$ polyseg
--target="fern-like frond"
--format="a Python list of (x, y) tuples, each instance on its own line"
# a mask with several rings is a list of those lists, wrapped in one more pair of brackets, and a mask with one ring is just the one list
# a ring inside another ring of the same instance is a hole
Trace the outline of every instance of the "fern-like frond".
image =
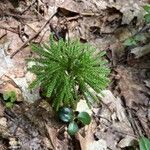
[(77, 40), (64, 42), (62, 39), (57, 42), (51, 36), (48, 44), (39, 45), (35, 44), (31, 45), (32, 50), (38, 54), (38, 57), (27, 59), (36, 64), (31, 67), (27, 69), (36, 75), (36, 79), (31, 83), (30, 87), (33, 88), (37, 86), (41, 86), (42, 88), (46, 90), (46, 96), (52, 98), (53, 107), (57, 110), (62, 106), (72, 107), (76, 106), (79, 99), (79, 95), (77, 94), (82, 94), (85, 98), (89, 106), (93, 103), (91, 100), (96, 101), (96, 97), (92, 93), (92, 92), (88, 90), (88, 87), (92, 88), (95, 92), (99, 92), (104, 89), (108, 85), (109, 81), (108, 77), (107, 77), (110, 71), (107, 65), (107, 61), (101, 58), (105, 55), (105, 51), (94, 56), (95, 48), (87, 44), (82, 44)]

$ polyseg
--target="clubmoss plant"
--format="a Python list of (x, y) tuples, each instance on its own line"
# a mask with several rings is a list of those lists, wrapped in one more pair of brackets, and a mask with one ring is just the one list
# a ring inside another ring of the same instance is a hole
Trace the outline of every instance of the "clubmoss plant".
[(68, 107), (75, 108), (79, 100), (81, 95), (84, 96), (89, 106), (94, 102), (89, 100), (95, 96), (90, 92), (89, 88), (92, 88), (95, 92), (99, 92), (104, 89), (105, 89), (109, 82), (108, 75), (110, 71), (107, 65), (107, 61), (102, 59), (102, 56), (106, 54), (103, 52), (98, 54), (94, 57), (95, 48), (88, 44), (84, 44), (77, 40), (69, 41), (63, 41), (62, 39), (57, 42), (53, 39), (53, 36), (50, 36), (49, 43), (40, 45), (34, 44), (31, 45), (32, 50), (39, 55), (35, 58), (28, 59), (36, 64), (31, 67), (27, 69), (36, 75), (36, 79), (31, 83), (30, 88), (32, 89), (39, 86), (46, 91), (46, 95), (52, 102), (53, 107), (57, 112), (60, 107)]

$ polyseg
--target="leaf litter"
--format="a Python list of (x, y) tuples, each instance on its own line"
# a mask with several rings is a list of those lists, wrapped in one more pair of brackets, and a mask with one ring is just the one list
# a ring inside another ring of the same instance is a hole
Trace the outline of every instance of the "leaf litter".
[[(61, 0), (53, 1), (44, 0), (30, 1), (17, 1), (12, 2), (7, 0), (4, 3), (0, 2), (1, 7), (0, 34), (0, 92), (2, 95), (5, 85), (7, 90), (15, 89), (21, 93), (22, 100), (17, 102), (12, 110), (8, 110), (5, 106), (3, 100), (0, 101), (0, 149), (14, 149), (29, 150), (31, 149), (40, 150), (57, 149), (55, 150), (66, 149), (96, 150), (107, 149), (117, 150), (133, 146), (137, 146), (139, 137), (143, 135), (149, 137), (150, 121), (150, 101), (149, 103), (150, 94), (149, 90), (150, 86), (150, 64), (149, 45), (148, 40), (130, 49), (123, 46), (124, 41), (142, 28), (144, 12), (142, 6), (148, 3), (148, 1), (136, 0), (128, 1), (116, 0), (79, 0), (65, 1)], [(81, 129), (75, 138), (71, 138), (67, 133), (66, 127), (56, 119), (49, 104), (40, 99), (38, 88), (35, 92), (30, 92), (27, 87), (30, 81), (35, 77), (27, 72), (26, 67), (25, 59), (33, 56), (29, 46), (30, 42), (38, 43), (47, 40), (52, 31), (58, 38), (70, 39), (71, 38), (80, 38), (81, 41), (88, 42), (97, 47), (97, 51), (102, 50), (107, 51), (107, 58), (112, 69), (111, 78), (111, 84), (107, 90), (103, 91), (103, 95), (97, 94), (101, 99), (101, 104), (95, 106), (90, 110), (85, 105), (82, 100), (79, 104), (78, 109), (85, 108), (86, 111), (92, 111), (92, 123), (84, 129)], [(149, 40), (149, 27), (144, 34)], [(10, 56), (17, 51), (17, 52), (10, 60)], [(43, 28), (44, 21), (46, 23)]]

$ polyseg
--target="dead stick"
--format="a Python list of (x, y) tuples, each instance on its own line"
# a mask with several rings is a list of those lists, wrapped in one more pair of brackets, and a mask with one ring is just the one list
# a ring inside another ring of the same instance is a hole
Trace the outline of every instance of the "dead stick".
[(32, 19), (30, 16), (30, 18), (25, 16), (11, 13), (5, 13), (2, 15), (6, 16), (15, 17), (13, 18), (22, 19)]
[(12, 27), (5, 27), (0, 25), (0, 29), (8, 30), (8, 31), (18, 34), (18, 32), (12, 29), (10, 28)]
[(31, 5), (34, 5), (35, 4), (37, 0), (33, 1), (21, 14), (22, 15), (23, 14), (33, 6)]
[(4, 34), (0, 37), (0, 40), (8, 34), (6, 33)]
[(20, 51), (24, 48), (25, 48), (28, 43), (38, 36), (45, 27), (55, 15), (56, 13), (52, 15), (40, 29), (40, 30), (28, 39), (23, 45), (10, 55), (10, 58), (12, 58)]

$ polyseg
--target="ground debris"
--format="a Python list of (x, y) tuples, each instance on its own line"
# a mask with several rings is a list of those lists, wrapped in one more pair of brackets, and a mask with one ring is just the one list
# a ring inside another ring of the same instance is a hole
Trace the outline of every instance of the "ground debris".
[[(119, 150), (131, 147), (137, 147), (137, 143), (140, 136), (145, 136), (150, 137), (150, 100), (150, 76), (149, 33), (144, 34), (147, 40), (142, 42), (134, 47), (126, 48), (123, 44), (124, 41), (138, 32), (142, 32), (142, 28), (144, 24), (144, 14), (143, 5), (147, 4), (149, 0), (131, 0), (129, 1), (123, 0), (36, 0), (28, 1), (30, 0), (6, 0), (0, 2), (0, 83), (0, 149), (13, 149), (17, 148), (21, 150), (63, 150), (103, 150), (111, 149), (114, 150)], [(59, 121), (53, 111), (50, 104), (40, 98), (39, 89), (32, 91), (29, 90), (28, 86), (36, 76), (26, 71), (27, 67), (26, 58), (33, 57), (34, 55), (29, 46), (32, 43), (41, 43), (47, 41), (51, 32), (58, 41), (61, 37), (65, 40), (78, 39), (82, 42), (88, 42), (96, 47), (98, 53), (102, 50), (107, 52), (106, 58), (109, 60), (109, 65), (112, 69), (111, 77), (111, 84), (108, 90), (103, 90), (103, 95), (99, 94), (97, 95), (101, 100), (100, 105), (95, 105), (90, 111), (83, 100), (80, 101), (79, 106), (77, 110), (88, 111), (92, 116), (92, 121), (90, 125), (80, 129), (79, 133), (74, 137), (70, 137), (67, 133), (66, 125)], [(6, 90), (12, 90), (17, 92), (17, 102), (11, 110), (6, 108), (1, 94)]]

